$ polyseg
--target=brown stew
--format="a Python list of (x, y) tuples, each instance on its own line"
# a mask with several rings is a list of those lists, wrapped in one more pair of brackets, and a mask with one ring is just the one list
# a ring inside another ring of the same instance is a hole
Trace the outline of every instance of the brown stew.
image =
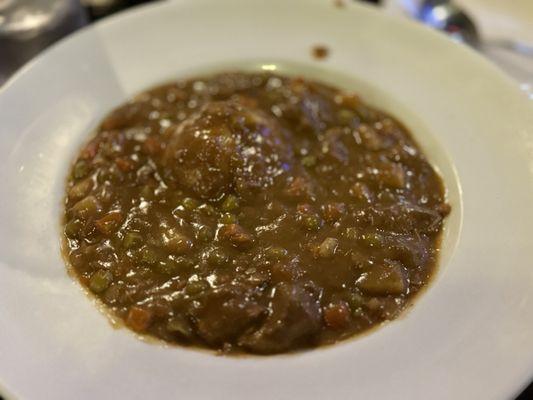
[(227, 73), (169, 84), (144, 92), (109, 115), (79, 155), (68, 178), (64, 225), (66, 259), (81, 282), (132, 330), (171, 342), (220, 349), (226, 352), (278, 353), (336, 342), (394, 318), (427, 283), (435, 269), (443, 220), (449, 211), (442, 181), (405, 128), (392, 117), (368, 106), (356, 96), (316, 82), (264, 73)]

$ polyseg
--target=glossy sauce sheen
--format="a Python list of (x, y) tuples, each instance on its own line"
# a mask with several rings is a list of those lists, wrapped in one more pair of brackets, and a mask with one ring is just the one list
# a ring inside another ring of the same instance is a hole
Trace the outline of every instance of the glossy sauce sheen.
[(430, 278), (435, 269), (443, 220), (450, 210), (445, 201), (443, 183), (404, 127), (391, 117), (366, 105), (357, 97), (316, 82), (261, 73), (227, 73), (165, 85), (146, 92), (112, 112), (100, 125), (96, 135), (82, 150), (69, 175), (64, 218), (66, 258), (81, 282), (133, 330), (171, 342), (219, 349), (226, 352), (279, 353), (331, 343), (360, 333), (383, 321), (395, 318)]

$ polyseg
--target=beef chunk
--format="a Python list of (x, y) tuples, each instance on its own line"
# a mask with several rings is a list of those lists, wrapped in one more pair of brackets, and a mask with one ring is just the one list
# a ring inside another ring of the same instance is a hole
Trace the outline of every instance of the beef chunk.
[(264, 353), (275, 353), (284, 351), (294, 347), (299, 347), (302, 343), (311, 342), (321, 327), (321, 310), (319, 304), (313, 295), (301, 286), (282, 282), (275, 286), (271, 304), (271, 311), (262, 326), (254, 332), (241, 337), (239, 344), (253, 352)]
[(170, 139), (163, 158), (164, 165), (169, 167), (173, 178), (180, 185), (202, 198), (212, 198), (231, 191), (235, 191), (242, 196), (251, 195), (257, 190), (270, 186), (278, 176), (282, 175), (290, 169), (293, 155), (284, 131), (275, 120), (257, 109), (248, 108), (234, 101), (208, 102), (199, 112), (169, 131)]

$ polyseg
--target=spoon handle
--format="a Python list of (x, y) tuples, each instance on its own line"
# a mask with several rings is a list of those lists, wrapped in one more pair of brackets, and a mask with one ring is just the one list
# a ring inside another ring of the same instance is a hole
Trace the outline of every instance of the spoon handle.
[(529, 57), (533, 57), (533, 45), (520, 41), (509, 39), (492, 39), (490, 40), (486, 40), (484, 44), (487, 46), (491, 46), (500, 48)]

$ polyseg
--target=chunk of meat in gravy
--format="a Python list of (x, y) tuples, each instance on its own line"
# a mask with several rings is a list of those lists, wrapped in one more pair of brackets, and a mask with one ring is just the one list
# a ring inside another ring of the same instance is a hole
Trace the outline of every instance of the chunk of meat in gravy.
[(193, 311), (192, 314), (196, 321), (197, 334), (210, 345), (219, 346), (232, 341), (242, 334), (245, 329), (249, 327), (262, 316), (266, 314), (266, 307), (262, 306), (250, 298), (254, 294), (242, 286), (234, 285), (228, 285), (228, 286), (216, 289), (197, 299), (201, 305), (198, 309)]
[(258, 330), (241, 338), (239, 342), (242, 346), (258, 353), (273, 353), (285, 351), (299, 344), (309, 343), (320, 329), (321, 325), (321, 309), (316, 298), (301, 285), (292, 285), (283, 282), (275, 286), (269, 314), (266, 320)]
[(259, 190), (273, 185), (276, 178), (290, 170), (292, 162), (292, 150), (283, 128), (271, 117), (258, 110), (231, 101), (207, 103), (201, 110), (167, 133), (169, 137), (163, 161), (179, 185), (202, 198), (215, 198), (224, 193), (235, 191), (242, 196), (251, 196)]

